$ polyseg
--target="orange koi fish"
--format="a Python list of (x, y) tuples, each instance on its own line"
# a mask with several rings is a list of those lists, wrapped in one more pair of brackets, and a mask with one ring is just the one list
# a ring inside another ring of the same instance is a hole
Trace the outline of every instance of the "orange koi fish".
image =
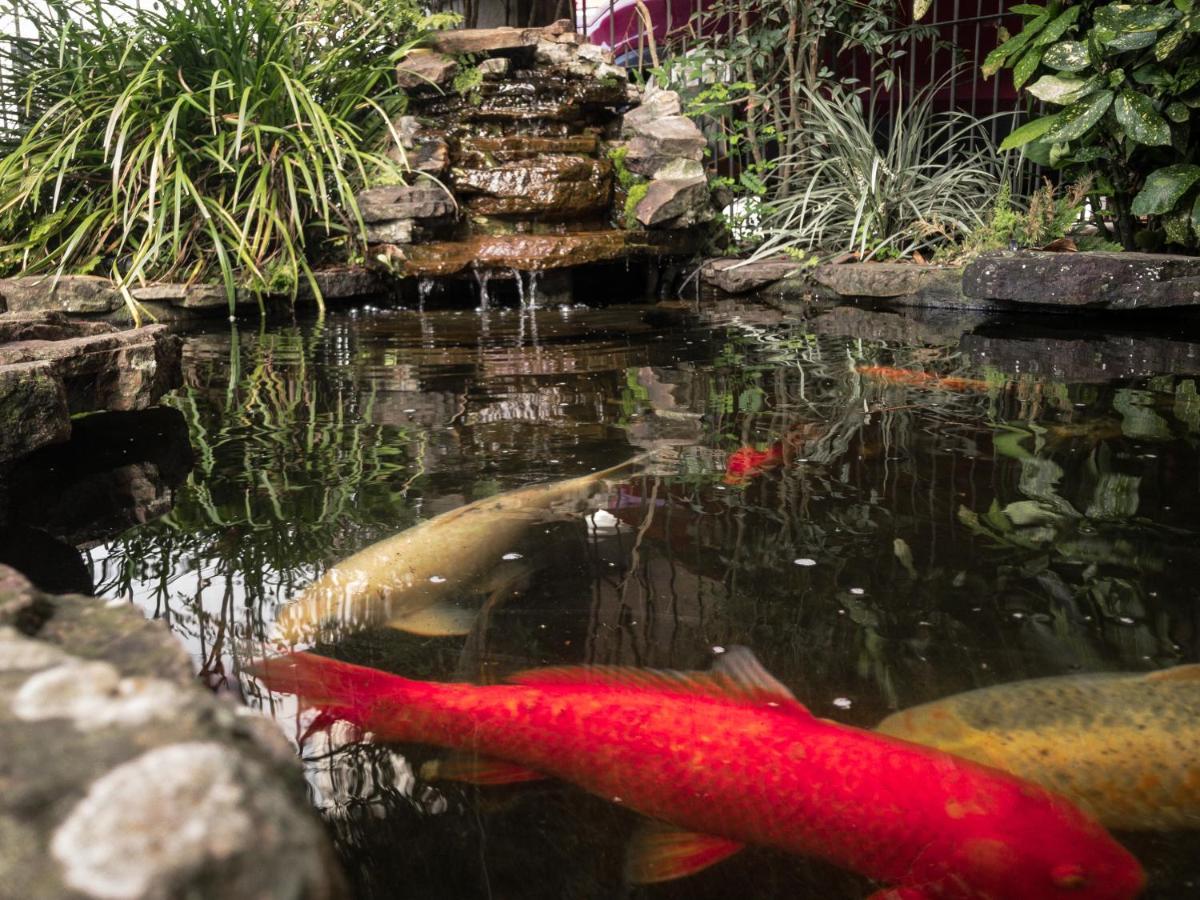
[(1145, 881), (1140, 866), (1098, 823), (1055, 794), (996, 770), (915, 744), (816, 718), (744, 648), (734, 648), (708, 674), (599, 667), (552, 668), (523, 672), (494, 687), (423, 682), (303, 653), (266, 660), (253, 671), (272, 690), (285, 691), (384, 740), (422, 742), (466, 753), (438, 766), (437, 776), (483, 783), (505, 783), (554, 776), (636, 810), (661, 824), (644, 827), (631, 848), (626, 873), (635, 884), (664, 881), (703, 870), (751, 844), (819, 857), (888, 885), (871, 896), (876, 900), (1018, 900), (1120, 900), (1136, 896)]
[(957, 392), (976, 391), (988, 391), (988, 383), (982, 380), (938, 375), (923, 371), (876, 365), (862, 365), (855, 368), (857, 372), (873, 380), (922, 388), (941, 389)]

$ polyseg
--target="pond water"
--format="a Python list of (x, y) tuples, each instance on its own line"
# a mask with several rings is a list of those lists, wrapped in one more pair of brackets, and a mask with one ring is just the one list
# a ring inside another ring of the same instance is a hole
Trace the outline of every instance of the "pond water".
[[(280, 608), (326, 568), (374, 542), (474, 499), (607, 467), (648, 449), (659, 451), (648, 467), (610, 481), (589, 503), (540, 524), (513, 547), (523, 565), (466, 638), (352, 627), (321, 645), (321, 652), (420, 679), (494, 681), (511, 671), (545, 664), (600, 663), (706, 669), (720, 648), (745, 644), (820, 717), (869, 728), (895, 710), (977, 687), (1078, 672), (1152, 670), (1200, 660), (1200, 400), (1196, 346), (1154, 336), (1096, 335), (1088, 344), (1004, 322), (925, 318), (843, 309), (792, 321), (737, 309), (701, 322), (676, 308), (616, 307), (477, 312), (359, 309), (311, 322), (186, 334), (184, 387), (168, 401), (187, 421), (196, 461), (169, 514), (89, 550), (98, 595), (127, 598), (168, 622), (191, 650), (206, 684), (241, 693), (299, 739), (306, 722), (290, 697), (267, 694), (238, 668), (268, 633)], [(488, 788), (422, 781), (416, 774), (434, 749), (358, 743), (339, 727), (301, 742), (314, 799), (328, 821), (359, 898), (864, 897), (867, 881), (813, 861), (752, 849), (682, 882), (631, 890), (622, 883), (622, 859), (636, 816), (556, 781)], [(1121, 836), (1151, 873), (1150, 897), (1200, 894), (1200, 832)], [(728, 475), (729, 457), (745, 447), (772, 456), (758, 467)]]

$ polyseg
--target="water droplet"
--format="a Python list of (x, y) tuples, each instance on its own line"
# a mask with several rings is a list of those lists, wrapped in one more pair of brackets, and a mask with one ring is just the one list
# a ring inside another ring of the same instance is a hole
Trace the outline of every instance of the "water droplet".
[(506, 561), (510, 561), (520, 559), (522, 558), (522, 554), (515, 552), (511, 552), (503, 555), (502, 559)]
[(438, 575), (434, 575), (429, 578), (429, 582), (437, 584), (443, 583), (447, 580), (445, 577)]
[(832, 701), (834, 706), (840, 709), (848, 709), (852, 707), (852, 702), (849, 698), (843, 697), (838, 697)]
[(865, 594), (865, 589), (856, 587), (849, 589), (849, 593), (856, 596), (861, 596)]
[(714, 645), (711, 649), (714, 654), (722, 654), (726, 652), (726, 648), (722, 646), (718, 645)]
[(816, 566), (816, 560), (809, 558), (798, 558), (793, 561), (795, 565), (805, 567)]

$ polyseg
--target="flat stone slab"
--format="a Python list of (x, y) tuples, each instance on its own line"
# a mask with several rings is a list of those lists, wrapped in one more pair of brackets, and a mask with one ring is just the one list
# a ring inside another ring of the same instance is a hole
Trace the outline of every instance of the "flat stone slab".
[(56, 376), (52, 363), (45, 361), (30, 361), (0, 367), (0, 463), (23, 456), (44, 446), (67, 441), (71, 432), (70, 413), (63, 381)]
[(1061, 253), (1023, 251), (984, 255), (967, 266), (963, 279), (963, 291), (968, 297), (1017, 303), (1114, 310), (1200, 306), (1200, 258), (1160, 254), (1099, 252)]
[(752, 292), (760, 289), (802, 270), (803, 266), (800, 262), (785, 258), (759, 260), (753, 262), (735, 258), (723, 258), (707, 260), (700, 271), (703, 282), (730, 294), (739, 294)]
[(956, 267), (926, 266), (903, 263), (881, 263), (855, 263), (818, 265), (812, 271), (812, 280), (843, 297), (892, 298), (921, 294), (930, 299), (933, 294), (946, 295), (949, 299), (959, 295), (963, 271)]
[(561, 20), (541, 28), (498, 27), (494, 28), (451, 30), (434, 33), (427, 42), (429, 47), (436, 52), (452, 56), (467, 54), (489, 55), (536, 47), (539, 40), (551, 40), (570, 31), (572, 26), (569, 20)]
[[(436, 242), (405, 247), (396, 258), (407, 276), (441, 276), (457, 274), (473, 268), (530, 271), (556, 269), (618, 259), (627, 256), (651, 253), (670, 255), (694, 252), (696, 237), (680, 231), (638, 232), (612, 229), (594, 231), (551, 234), (480, 235), (461, 242)], [(378, 248), (386, 248), (392, 245), (381, 244)]]
[(63, 898), (254, 897), (266, 900), (334, 900), (347, 894), (325, 830), (307, 802), (305, 786), (292, 749), (273, 723), (201, 688), (192, 678), (189, 656), (163, 623), (146, 620), (132, 604), (72, 596), (41, 595), (12, 569), (0, 565), (0, 748), (4, 789), (0, 793), (0, 883), (5, 896), (44, 900)]
[(76, 314), (103, 314), (113, 312), (123, 305), (124, 301), (110, 280), (99, 276), (73, 275), (35, 275), (0, 279), (0, 306), (7, 312), (32, 312), (53, 311)]
[(204, 284), (156, 283), (149, 285), (131, 288), (130, 293), (139, 302), (165, 302), (175, 306), (187, 309), (228, 309), (228, 300), (224, 287), (220, 285)]

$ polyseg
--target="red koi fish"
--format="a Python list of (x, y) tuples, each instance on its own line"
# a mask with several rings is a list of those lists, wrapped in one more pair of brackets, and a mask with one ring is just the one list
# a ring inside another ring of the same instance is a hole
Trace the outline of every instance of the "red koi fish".
[(628, 875), (635, 884), (663, 881), (700, 871), (750, 844), (819, 857), (890, 886), (872, 895), (875, 900), (926, 900), (930, 898), (1122, 900), (1136, 896), (1145, 880), (1138, 863), (1098, 823), (1058, 796), (994, 769), (914, 744), (816, 718), (758, 664), (751, 652), (738, 648), (724, 655), (712, 673), (687, 673), (615, 668), (551, 668), (524, 672), (495, 687), (421, 682), (304, 653), (264, 661), (253, 670), (272, 690), (289, 692), (384, 739), (432, 744), (465, 753), (439, 766), (438, 776), (482, 783), (504, 783), (556, 776), (666, 824), (643, 828), (629, 854)]
[(923, 371), (876, 365), (862, 365), (855, 368), (857, 372), (876, 381), (926, 388), (938, 388), (955, 392), (978, 391), (986, 391), (989, 385), (984, 380), (942, 376)]
[(723, 481), (727, 484), (739, 484), (782, 462), (784, 458), (782, 442), (777, 442), (764, 452), (750, 446), (745, 446), (735, 451), (728, 457), (725, 474)]

